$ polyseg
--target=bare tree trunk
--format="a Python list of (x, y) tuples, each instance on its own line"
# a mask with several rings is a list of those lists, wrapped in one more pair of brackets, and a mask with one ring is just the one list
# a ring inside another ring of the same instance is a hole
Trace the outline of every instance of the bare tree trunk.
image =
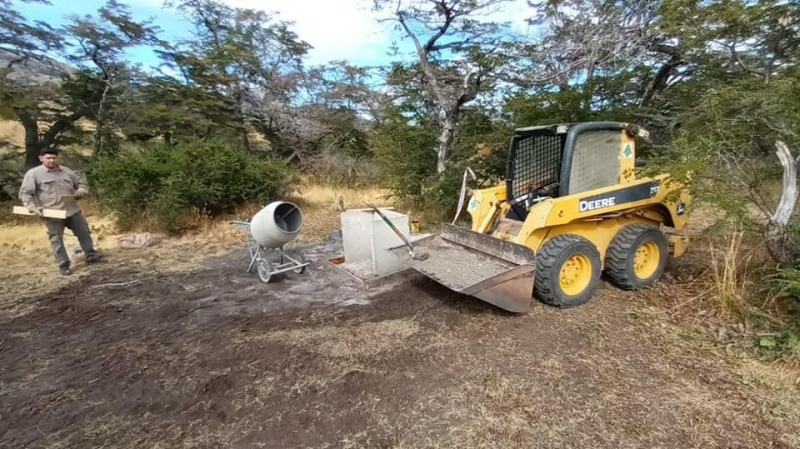
[(454, 140), (456, 124), (456, 119), (457, 113), (448, 112), (445, 115), (443, 122), (443, 128), (438, 140), (437, 157), (437, 173), (442, 173), (445, 171), (447, 162), (449, 157), (450, 149)]
[[(437, 45), (437, 41), (446, 34), (459, 14), (455, 11), (460, 2), (455, 0), (451, 5), (443, 1), (434, 3), (437, 8), (437, 13), (441, 15), (442, 21), (435, 26), (436, 31), (423, 46), (418, 37), (407, 24), (404, 14), (398, 13), (399, 22), (416, 47), (421, 69), (426, 78), (425, 87), (428, 92), (442, 109), (445, 117), (439, 122), (442, 126), (442, 131), (438, 140), (437, 153), (437, 171), (440, 175), (445, 171), (454, 137), (459, 113), (464, 105), (474, 100), (480, 90), (481, 76), (478, 72), (468, 71), (461, 84), (452, 86), (446, 80), (447, 75), (441, 72), (430, 62), (429, 57), (432, 53), (452, 47), (453, 42)], [(476, 4), (475, 9), (481, 9)]]
[(51, 124), (45, 133), (40, 135), (36, 113), (26, 109), (20, 108), (14, 108), (16, 113), (25, 130), (25, 169), (34, 168), (40, 164), (38, 157), (41, 149), (54, 145), (58, 137), (71, 126), (74, 122), (83, 117), (83, 113), (75, 113), (69, 116), (60, 118)]
[(782, 266), (787, 267), (791, 265), (794, 257), (797, 253), (797, 249), (787, 234), (787, 227), (797, 200), (797, 167), (798, 159), (795, 159), (790, 151), (782, 141), (777, 141), (776, 146), (776, 153), (783, 167), (783, 185), (780, 199), (775, 211), (769, 218), (765, 234), (768, 249), (772, 258)]
[(445, 115), (441, 122), (442, 126), (442, 131), (438, 140), (437, 157), (437, 173), (441, 174), (445, 171), (454, 139), (459, 114), (463, 105), (475, 99), (479, 90), (480, 84), (480, 78), (478, 74), (470, 72), (464, 78), (460, 95), (453, 100), (448, 101), (445, 95), (433, 85), (434, 92), (440, 100), (440, 104), (445, 108)]
[(639, 102), (640, 106), (646, 105), (651, 101), (655, 94), (660, 92), (667, 88), (667, 84), (670, 77), (677, 68), (685, 64), (683, 57), (677, 48), (673, 46), (661, 44), (656, 44), (653, 49), (663, 54), (669, 55), (670, 59), (662, 65), (653, 78), (648, 84), (643, 92)]
[(102, 133), (105, 122), (105, 107), (108, 93), (111, 87), (111, 81), (108, 77), (105, 81), (105, 86), (100, 100), (96, 122), (96, 128), (93, 146), (92, 156), (96, 156), (99, 155), (102, 149), (102, 139), (103, 135)]
[(251, 151), (252, 147), (250, 139), (246, 125), (241, 131), (241, 140), (243, 148), (247, 151)]
[(24, 167), (26, 171), (39, 165), (39, 153), (41, 149), (39, 138), (39, 130), (36, 118), (29, 110), (21, 109), (15, 109), (15, 112), (19, 118), (25, 130), (25, 163)]

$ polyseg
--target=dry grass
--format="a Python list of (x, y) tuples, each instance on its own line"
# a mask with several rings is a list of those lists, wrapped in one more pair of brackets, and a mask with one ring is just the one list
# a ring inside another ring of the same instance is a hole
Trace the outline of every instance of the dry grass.
[(340, 194), (343, 198), (343, 205), (345, 209), (358, 209), (365, 208), (368, 202), (379, 207), (389, 207), (393, 204), (387, 200), (388, 191), (375, 188), (337, 188), (315, 185), (307, 180), (288, 199), (300, 207), (304, 215), (304, 229), (299, 239), (301, 241), (310, 241), (326, 239), (332, 230), (341, 229), (340, 211), (336, 206), (336, 195)]
[(736, 323), (757, 316), (777, 324), (786, 322), (774, 298), (765, 298), (757, 290), (759, 280), (763, 274), (762, 270), (772, 262), (761, 237), (745, 231), (743, 227), (728, 223), (720, 229), (721, 212), (707, 205), (701, 205), (692, 212), (687, 231), (691, 239), (689, 252), (680, 259), (675, 261), (671, 273), (681, 278), (681, 288), (679, 292), (658, 289), (655, 294), (666, 304), (672, 317), (690, 321), (694, 324), (707, 321), (712, 316), (723, 321)]
[[(663, 308), (632, 322), (620, 321), (622, 301), (613, 302), (616, 292), (570, 312), (541, 309), (517, 320), (500, 314), (464, 312), (447, 316), (458, 324), (450, 326), (426, 321), (428, 315), (398, 315), (379, 321), (346, 320), (321, 311), (280, 330), (253, 327), (245, 334), (236, 329), (218, 336), (231, 341), (231, 352), (249, 353), (244, 349), (287, 346), (286, 355), (271, 361), (281, 369), (269, 373), (256, 365), (231, 392), (233, 409), (244, 412), (235, 420), (222, 424), (198, 419), (185, 424), (166, 422), (159, 417), (105, 414), (52, 436), (54, 448), (94, 443), (103, 447), (175, 447), (223, 447), (235, 445), (238, 438), (298, 414), (296, 409), (341, 389), (350, 373), (368, 373), (367, 378), (408, 376), (408, 390), (426, 382), (425, 394), (406, 400), (405, 391), (379, 394), (373, 385), (346, 398), (350, 410), (369, 410), (368, 421), (355, 426), (357, 432), (337, 431), (338, 447), (528, 447), (531, 441), (546, 441), (548, 446), (593, 447), (639, 447), (676, 438), (693, 447), (714, 447), (737, 438), (767, 438), (759, 430), (761, 416), (786, 435), (775, 435), (790, 444), (800, 444), (788, 431), (800, 425), (797, 406), (798, 371), (784, 365), (770, 365), (751, 360), (731, 361), (717, 348), (707, 351), (698, 335), (688, 336), (683, 323), (671, 324)], [(196, 213), (188, 219), (196, 225), (187, 236), (165, 240), (157, 247), (125, 252), (115, 247), (116, 232), (105, 217), (92, 214), (88, 220), (95, 226), (105, 226), (103, 244), (118, 262), (140, 272), (155, 269), (185, 271), (212, 254), (243, 243), (242, 229), (228, 224), (229, 219), (248, 220), (259, 208), (251, 205), (216, 221)], [(707, 249), (708, 269), (705, 279), (710, 289), (703, 307), (713, 303), (732, 316), (744, 308), (755, 256), (746, 253), (747, 243), (741, 235), (735, 233), (721, 240), (709, 240)], [(16, 273), (2, 279), (4, 284), (14, 285), (19, 279), (30, 278), (32, 261), (42, 270), (40, 283), (53, 285), (52, 262), (42, 225), (33, 222), (0, 229), (0, 256), (14, 267)], [(338, 190), (310, 185), (287, 198), (300, 206), (306, 218), (302, 240), (321, 240), (341, 224), (333, 203)], [(346, 208), (361, 208), (366, 200), (388, 206), (379, 190), (340, 189)], [(194, 383), (188, 368), (168, 383), (170, 392)], [(726, 388), (732, 372), (756, 390)], [(190, 406), (204, 416), (214, 416), (209, 402), (197, 401)], [(181, 346), (182, 361), (195, 357), (187, 352), (205, 350), (199, 344)], [(679, 284), (668, 291), (682, 302), (688, 293)], [(272, 409), (276, 400), (289, 397), (293, 407)], [(144, 345), (122, 347), (118, 350), (154, 352)], [(405, 352), (413, 354), (402, 366), (393, 358)], [(269, 408), (270, 417), (256, 422), (252, 417)], [(395, 437), (390, 443), (376, 439), (382, 432)], [(52, 399), (75, 400), (75, 392)], [(228, 368), (207, 375), (229, 375)], [(585, 345), (580, 343), (586, 333), (593, 336)], [(439, 306), (432, 313), (450, 312)]]
[[(179, 237), (166, 238), (154, 247), (135, 250), (119, 249), (116, 239), (124, 234), (114, 224), (113, 217), (99, 213), (97, 206), (88, 202), (82, 202), (81, 207), (92, 229), (96, 246), (117, 264), (124, 263), (132, 269), (148, 272), (171, 272), (196, 269), (208, 257), (218, 255), (245, 243), (245, 228), (229, 224), (232, 220), (249, 221), (262, 205), (245, 205), (230, 215), (214, 219), (197, 211), (186, 214), (187, 232)], [(71, 277), (58, 276), (45, 228), (37, 218), (16, 216), (10, 223), (0, 225), (0, 265), (4, 266), (0, 279), (0, 297), (3, 313), (7, 317), (21, 316), (30, 312), (34, 304), (26, 299), (32, 296), (52, 292), (91, 273), (80, 263), (74, 264), (75, 272)], [(313, 185), (306, 180), (299, 190), (286, 198), (299, 206), (304, 215), (304, 228), (293, 244), (327, 239), (331, 231), (341, 228), (340, 215), (333, 205), (337, 193), (343, 195), (345, 207), (360, 208), (368, 201), (380, 206), (388, 206), (384, 196), (387, 192), (377, 189), (337, 189)], [(68, 230), (65, 234), (65, 243), (68, 248), (79, 248), (77, 240)], [(154, 231), (153, 223), (142, 222), (129, 232)]]
[(0, 120), (0, 140), (7, 140), (11, 144), (17, 146), (24, 146), (24, 128), (18, 121)]
[[(316, 185), (311, 181), (306, 179), (291, 193), (280, 200), (291, 201), (299, 207), (304, 217), (303, 228), (298, 238), (293, 242), (299, 243), (326, 240), (332, 230), (341, 229), (340, 212), (335, 206), (337, 194), (343, 196), (344, 208), (363, 208), (367, 202), (383, 207), (392, 206), (386, 199), (387, 191), (375, 188), (338, 188)], [(233, 213), (214, 218), (195, 210), (189, 212), (182, 217), (181, 224), (185, 238), (210, 240), (232, 244), (244, 242), (244, 232), (242, 227), (230, 224), (231, 221), (249, 221), (265, 205), (255, 204), (247, 204), (237, 208)], [(133, 226), (136, 230), (154, 232), (157, 228), (154, 221), (142, 221)]]
[(720, 238), (715, 243), (709, 246), (710, 272), (713, 285), (713, 296), (718, 310), (731, 316), (744, 316), (750, 308), (747, 300), (747, 296), (753, 285), (752, 275), (748, 270), (753, 258), (752, 252), (746, 250), (743, 246), (744, 232), (733, 230)]
[(790, 366), (782, 362), (775, 362), (767, 363), (750, 359), (746, 359), (741, 361), (740, 365), (736, 368), (736, 372), (741, 376), (742, 380), (746, 383), (767, 388), (774, 391), (782, 391), (787, 392), (796, 391), (800, 391), (800, 366)]
[(337, 193), (343, 195), (344, 199), (344, 207), (352, 209), (365, 208), (367, 202), (371, 202), (383, 205), (389, 204), (385, 198), (389, 195), (389, 191), (375, 188), (361, 188), (335, 187), (315, 185), (311, 180), (306, 179), (297, 190), (295, 195), (299, 200), (309, 204), (313, 204), (323, 207), (333, 208)]
[(296, 346), (308, 347), (321, 355), (330, 357), (355, 359), (376, 356), (380, 354), (405, 345), (408, 339), (419, 331), (418, 323), (405, 319), (398, 320), (388, 320), (375, 323), (364, 323), (344, 329), (334, 326), (323, 326), (288, 330), (274, 331), (259, 335), (249, 335), (244, 338), (238, 338), (239, 342), (273, 341)]

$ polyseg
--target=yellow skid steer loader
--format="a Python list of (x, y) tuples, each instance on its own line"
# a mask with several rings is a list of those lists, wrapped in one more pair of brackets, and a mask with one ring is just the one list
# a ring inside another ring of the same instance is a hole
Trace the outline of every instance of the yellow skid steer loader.
[(391, 252), (412, 268), (455, 291), (476, 297), (511, 312), (528, 312), (534, 297), (552, 306), (573, 307), (586, 303), (598, 288), (602, 271), (617, 288), (637, 290), (654, 285), (663, 274), (669, 254), (678, 257), (687, 251), (688, 237), (680, 233), (685, 229), (690, 198), (686, 189), (666, 174), (650, 178), (636, 179), (636, 137), (647, 139), (650, 133), (636, 125), (617, 122), (587, 122), (517, 128), (510, 144), (505, 184), (473, 192), (467, 208), (472, 220), (471, 229), (444, 224), (440, 233), (419, 240), (413, 244), (413, 253), (424, 253), (427, 257), (411, 257), (407, 247), (391, 248)]

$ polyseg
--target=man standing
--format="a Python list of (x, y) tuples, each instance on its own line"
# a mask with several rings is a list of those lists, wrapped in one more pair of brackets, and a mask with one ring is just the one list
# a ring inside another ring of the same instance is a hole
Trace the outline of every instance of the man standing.
[[(94, 248), (89, 227), (76, 201), (88, 194), (88, 187), (74, 171), (59, 164), (58, 150), (51, 148), (45, 148), (40, 153), (39, 159), (43, 164), (29, 170), (24, 177), (19, 194), (23, 204), (28, 210), (44, 219), (53, 253), (62, 275), (70, 275), (70, 261), (63, 243), (64, 228), (69, 228), (78, 239), (86, 258), (86, 263), (100, 262), (101, 258)], [(66, 210), (67, 219), (48, 218), (43, 216), (43, 209)]]

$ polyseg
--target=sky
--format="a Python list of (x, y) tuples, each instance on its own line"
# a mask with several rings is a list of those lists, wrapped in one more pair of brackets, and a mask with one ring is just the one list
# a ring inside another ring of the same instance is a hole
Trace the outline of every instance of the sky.
[[(369, 10), (373, 0), (223, 0), (233, 7), (258, 9), (275, 13), (276, 19), (294, 22), (293, 29), (301, 39), (313, 46), (306, 59), (306, 65), (313, 66), (336, 60), (346, 60), (355, 65), (376, 65), (390, 61), (387, 54), (392, 42), (400, 37), (392, 28), (392, 23), (378, 23), (379, 15)], [(55, 26), (63, 23), (67, 16), (73, 14), (91, 14), (104, 4), (105, 0), (50, 0), (51, 6), (15, 2), (16, 8), (29, 20), (42, 20)], [(189, 25), (172, 10), (162, 8), (163, 0), (118, 0), (130, 6), (135, 19), (153, 18), (162, 31), (161, 38), (170, 41), (188, 36)], [(513, 0), (490, 18), (495, 20), (512, 22), (516, 30), (527, 34), (528, 29), (524, 21), (531, 14), (525, 0)], [(154, 55), (149, 49), (137, 49), (130, 52), (131, 59), (150, 67), (158, 63)], [(404, 49), (412, 45), (407, 40), (399, 40)]]

